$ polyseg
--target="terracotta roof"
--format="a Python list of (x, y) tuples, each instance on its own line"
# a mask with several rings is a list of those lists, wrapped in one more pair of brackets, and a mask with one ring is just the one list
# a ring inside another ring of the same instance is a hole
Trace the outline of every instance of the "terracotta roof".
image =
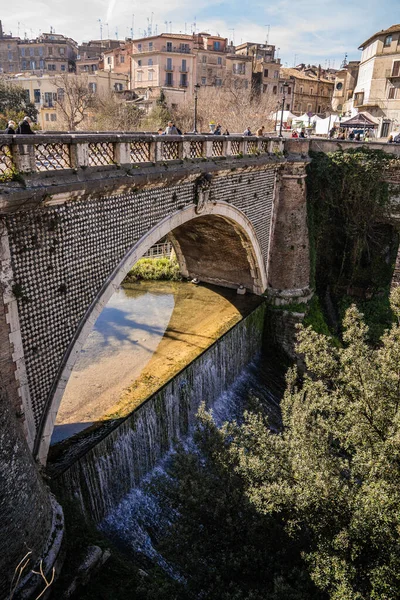
[(150, 40), (153, 40), (157, 38), (172, 38), (179, 39), (192, 40), (193, 42), (193, 35), (184, 34), (166, 33), (162, 33), (160, 34), (151, 36), (147, 36), (139, 38), (137, 38), (130, 40), (134, 43), (143, 42)]
[(387, 35), (391, 33), (393, 33), (400, 32), (400, 24), (396, 24), (398, 25), (393, 25), (387, 29), (386, 30), (382, 30), (376, 33), (369, 38), (358, 47), (358, 49), (362, 49), (370, 42), (375, 38), (382, 35)]
[[(315, 82), (319, 81), (317, 76), (313, 77), (305, 74), (305, 73), (294, 68), (285, 68), (280, 68), (280, 78), (286, 79), (291, 77), (295, 77), (296, 79), (300, 79)], [(333, 81), (330, 80), (323, 77), (320, 77), (320, 82), (333, 84)]]

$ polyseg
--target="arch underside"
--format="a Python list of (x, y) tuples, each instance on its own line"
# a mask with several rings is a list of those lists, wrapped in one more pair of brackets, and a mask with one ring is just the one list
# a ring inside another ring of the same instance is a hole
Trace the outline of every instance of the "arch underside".
[(243, 213), (230, 204), (222, 202), (206, 204), (199, 216), (196, 212), (196, 207), (192, 205), (166, 218), (144, 236), (130, 250), (105, 283), (83, 318), (76, 334), (66, 353), (43, 420), (41, 429), (38, 433), (34, 453), (40, 461), (45, 464), (58, 410), (71, 373), (82, 348), (95, 322), (110, 298), (118, 288), (133, 265), (145, 254), (148, 249), (162, 238), (168, 235), (173, 242), (182, 273), (186, 277), (195, 277), (202, 281), (225, 287), (237, 288), (241, 285), (252, 293), (261, 294), (266, 288), (266, 273), (265, 262), (253, 226)]

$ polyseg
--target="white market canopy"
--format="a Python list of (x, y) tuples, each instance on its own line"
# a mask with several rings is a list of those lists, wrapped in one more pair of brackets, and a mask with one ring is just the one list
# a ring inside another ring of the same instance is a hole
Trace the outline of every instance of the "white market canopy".
[(294, 118), (294, 121), (297, 122), (303, 122), (304, 124), (313, 123), (316, 121), (320, 120), (321, 118), (316, 115), (313, 115), (309, 117), (307, 113), (304, 113), (304, 114)]
[[(296, 118), (294, 114), (289, 111), (285, 110), (287, 111), (283, 111), (283, 122), (287, 123), (285, 122), (291, 121)], [(277, 119), (278, 122), (280, 122), (282, 111), (279, 111), (274, 113), (273, 112), (272, 119)]]
[[(315, 133), (318, 135), (327, 135), (332, 128), (335, 124), (339, 124), (339, 117), (337, 114), (333, 114), (323, 119), (321, 119), (316, 122)], [(346, 119), (342, 119), (343, 122)]]

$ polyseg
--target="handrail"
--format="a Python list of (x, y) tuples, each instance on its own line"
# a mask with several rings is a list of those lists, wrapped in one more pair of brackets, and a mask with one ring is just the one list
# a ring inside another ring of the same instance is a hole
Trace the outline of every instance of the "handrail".
[(191, 159), (241, 158), (246, 155), (273, 154), (282, 155), (284, 140), (274, 137), (261, 137), (237, 135), (221, 136), (198, 134), (178, 135), (159, 135), (139, 133), (77, 133), (58, 134), (12, 135), (0, 134), (0, 180), (4, 181), (17, 173), (38, 173), (114, 165), (137, 165), (143, 163), (158, 163), (168, 161)]

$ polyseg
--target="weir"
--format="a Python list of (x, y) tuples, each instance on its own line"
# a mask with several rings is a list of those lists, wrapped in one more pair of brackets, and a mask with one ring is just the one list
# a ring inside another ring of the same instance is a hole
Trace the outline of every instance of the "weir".
[(139, 484), (142, 479), (173, 446), (176, 441), (187, 435), (194, 422), (197, 411), (203, 401), (208, 409), (215, 399), (227, 389), (262, 349), (265, 307), (263, 303), (231, 329), (125, 419), (114, 423), (111, 430), (83, 455), (69, 466), (53, 465), (54, 486), (61, 498), (73, 498), (79, 505), (86, 518), (93, 519), (99, 524), (131, 489)]

